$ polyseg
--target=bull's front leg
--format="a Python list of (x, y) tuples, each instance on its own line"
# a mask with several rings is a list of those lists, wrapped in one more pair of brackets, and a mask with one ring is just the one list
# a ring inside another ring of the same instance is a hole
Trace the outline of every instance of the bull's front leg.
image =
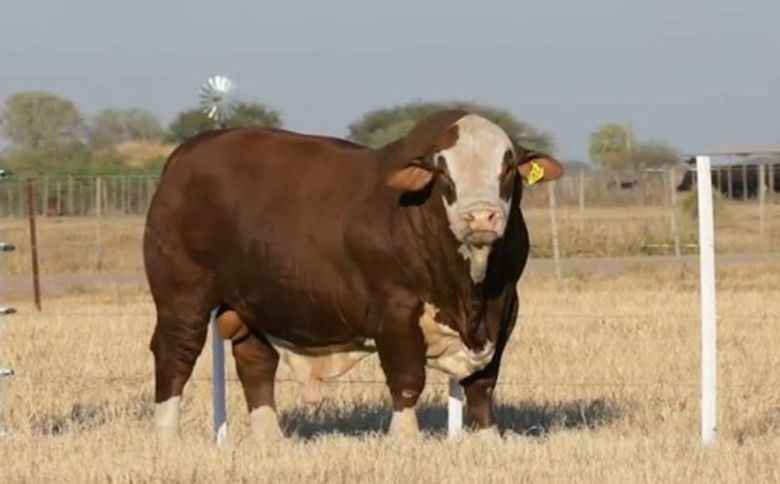
[(507, 290), (507, 302), (496, 316), (500, 321), (498, 339), (496, 343), (496, 350), (490, 363), (484, 368), (478, 371), (461, 381), (466, 398), (465, 420), (468, 427), (482, 433), (490, 435), (500, 435), (495, 417), (493, 393), (497, 382), (503, 353), (516, 323), (517, 315), (517, 297), (513, 287)]
[(490, 371), (490, 366), (479, 372), (467, 378), (461, 382), (466, 398), (465, 420), (468, 427), (481, 433), (492, 434), (498, 434), (498, 430), (495, 418), (494, 409), (493, 393), (497, 380), (497, 371), (493, 372)]
[(376, 341), (380, 361), (392, 399), (393, 413), (389, 431), (390, 436), (412, 437), (420, 435), (416, 414), (416, 406), (425, 384), (425, 344), (422, 330), (419, 325), (419, 317), (422, 310), (421, 303), (411, 297), (400, 295), (388, 297), (382, 316), (382, 327)]

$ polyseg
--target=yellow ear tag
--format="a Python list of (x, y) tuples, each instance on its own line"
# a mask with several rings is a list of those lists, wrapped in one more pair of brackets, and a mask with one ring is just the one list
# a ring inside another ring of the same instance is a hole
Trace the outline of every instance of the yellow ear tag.
[(528, 176), (527, 181), (527, 185), (532, 185), (540, 181), (544, 177), (545, 173), (544, 167), (540, 164), (532, 160), (531, 165), (531, 169)]

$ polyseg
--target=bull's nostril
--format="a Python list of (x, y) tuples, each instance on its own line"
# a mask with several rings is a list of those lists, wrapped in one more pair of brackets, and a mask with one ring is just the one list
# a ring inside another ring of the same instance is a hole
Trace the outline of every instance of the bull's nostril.
[(496, 218), (498, 214), (498, 212), (492, 211), (488, 213), (488, 220), (489, 222), (493, 222)]
[(471, 213), (465, 213), (462, 217), (465, 222), (472, 222), (475, 220), (475, 216)]

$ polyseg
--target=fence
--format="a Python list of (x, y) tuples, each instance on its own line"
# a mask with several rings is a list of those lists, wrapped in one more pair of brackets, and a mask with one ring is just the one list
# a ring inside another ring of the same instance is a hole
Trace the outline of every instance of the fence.
[[(0, 384), (2, 384), (2, 380), (14, 375), (14, 370), (2, 367), (2, 346), (0, 346)], [(15, 251), (15, 245), (6, 242), (0, 241), (0, 254)], [(3, 405), (2, 394), (0, 391), (0, 437), (3, 437), (6, 433), (2, 420), (3, 416)], [(0, 318), (7, 315), (14, 314), (16, 310), (12, 307), (6, 307), (0, 301)], [(2, 186), (3, 181), (6, 177), (6, 173), (2, 170), (0, 170), (0, 186)], [(2, 342), (2, 328), (0, 325), (0, 345)]]
[[(594, 172), (570, 172), (559, 181), (526, 188), (522, 202), (531, 240), (533, 258), (549, 258), (556, 261), (556, 270), (562, 274), (559, 261), (574, 258), (695, 254), (698, 249), (694, 193), (676, 190), (692, 172), (669, 169), (665, 170)], [(82, 272), (137, 272), (142, 270), (139, 247), (144, 225), (140, 219), (147, 210), (159, 180), (152, 176), (122, 176), (90, 177), (63, 176), (32, 179), (32, 194), (26, 190), (30, 180), (12, 177), (0, 184), (0, 219), (20, 248), (20, 254), (7, 269), (14, 273), (30, 272), (34, 259), (32, 249), (39, 251), (42, 274)], [(780, 184), (764, 183), (755, 188), (755, 198), (728, 199), (728, 187), (721, 187), (726, 197), (716, 205), (717, 251), (722, 254), (763, 254), (775, 252), (780, 246), (780, 212), (773, 192)], [(36, 212), (37, 244), (27, 244), (27, 214)], [(780, 173), (762, 166), (753, 167), (758, 175), (750, 183), (772, 171), (772, 176)], [(727, 175), (715, 176), (715, 182), (729, 179)], [(753, 185), (739, 195), (747, 197)]]
[[(690, 189), (696, 172), (684, 169), (669, 168), (665, 169), (596, 171), (583, 170), (568, 172), (562, 179), (553, 184), (558, 207), (574, 207), (584, 210), (597, 207), (659, 206), (668, 207), (673, 203), (674, 194), (680, 186)], [(40, 216), (88, 216), (100, 213), (107, 215), (122, 214), (142, 215), (147, 211), (160, 176), (110, 175), (106, 176), (44, 176), (36, 178), (36, 205)], [(780, 172), (770, 165), (714, 168), (713, 175), (715, 187), (726, 199), (747, 201), (760, 199), (760, 186), (765, 187), (769, 199), (773, 201), (776, 190), (780, 191), (780, 185), (774, 179)], [(18, 177), (11, 177), (0, 185), (0, 217), (22, 217), (26, 215), (25, 180)], [(524, 194), (524, 204), (530, 208), (549, 206), (549, 192), (531, 189)], [(744, 176), (737, 178), (729, 175), (743, 172)], [(766, 181), (762, 185), (756, 181), (762, 178)]]
[[(82, 216), (131, 214), (140, 215), (146, 212), (159, 179), (157, 176), (81, 176), (39, 177), (35, 179), (37, 216)], [(0, 185), (0, 217), (24, 217), (26, 213), (26, 196), (25, 179), (14, 177)]]

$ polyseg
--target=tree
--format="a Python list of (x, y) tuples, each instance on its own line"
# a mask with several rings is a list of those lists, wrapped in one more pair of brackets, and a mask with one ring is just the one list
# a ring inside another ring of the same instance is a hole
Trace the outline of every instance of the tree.
[(73, 143), (43, 146), (38, 148), (19, 148), (10, 152), (5, 163), (16, 175), (28, 175), (51, 174), (72, 172), (91, 159), (91, 154), (88, 147), (83, 142), (73, 142)]
[(6, 99), (4, 108), (0, 114), (0, 125), (4, 134), (12, 143), (15, 149), (33, 150), (74, 144), (82, 142), (85, 130), (83, 120), (75, 104), (69, 99), (44, 91), (27, 91), (12, 95)]
[(630, 129), (622, 125), (614, 123), (609, 123), (601, 126), (591, 133), (589, 153), (592, 160), (606, 168), (619, 169), (634, 168), (632, 156), (634, 143), (633, 134)]
[[(256, 103), (239, 102), (234, 105), (229, 117), (221, 123), (225, 128), (242, 127), (281, 127), (283, 123), (280, 113), (264, 105)], [(169, 126), (169, 137), (171, 141), (182, 142), (203, 131), (216, 128), (218, 124), (199, 109), (191, 109), (178, 114), (176, 118)]]
[(682, 155), (677, 149), (662, 141), (646, 141), (639, 143), (633, 155), (634, 163), (636, 166), (646, 168), (656, 168), (678, 164), (680, 162)]
[(255, 103), (242, 103), (236, 104), (229, 118), (226, 123), (228, 127), (268, 127), (277, 128), (281, 127), (283, 123), (280, 113), (263, 105)]
[(379, 147), (405, 136), (414, 126), (421, 119), (437, 111), (445, 109), (464, 109), (481, 115), (493, 121), (499, 125), (525, 147), (546, 152), (550, 152), (554, 146), (550, 135), (539, 130), (527, 123), (519, 120), (510, 113), (500, 109), (473, 103), (452, 101), (454, 102), (416, 102), (372, 111), (366, 114), (359, 120), (349, 125), (349, 138), (356, 142), (372, 147)]
[(122, 110), (112, 109), (106, 109), (100, 112), (93, 120), (90, 135), (91, 144), (96, 147), (102, 147), (115, 146), (123, 142), (132, 141), (157, 142), (164, 138), (164, 129), (156, 117), (150, 112), (136, 108)]

